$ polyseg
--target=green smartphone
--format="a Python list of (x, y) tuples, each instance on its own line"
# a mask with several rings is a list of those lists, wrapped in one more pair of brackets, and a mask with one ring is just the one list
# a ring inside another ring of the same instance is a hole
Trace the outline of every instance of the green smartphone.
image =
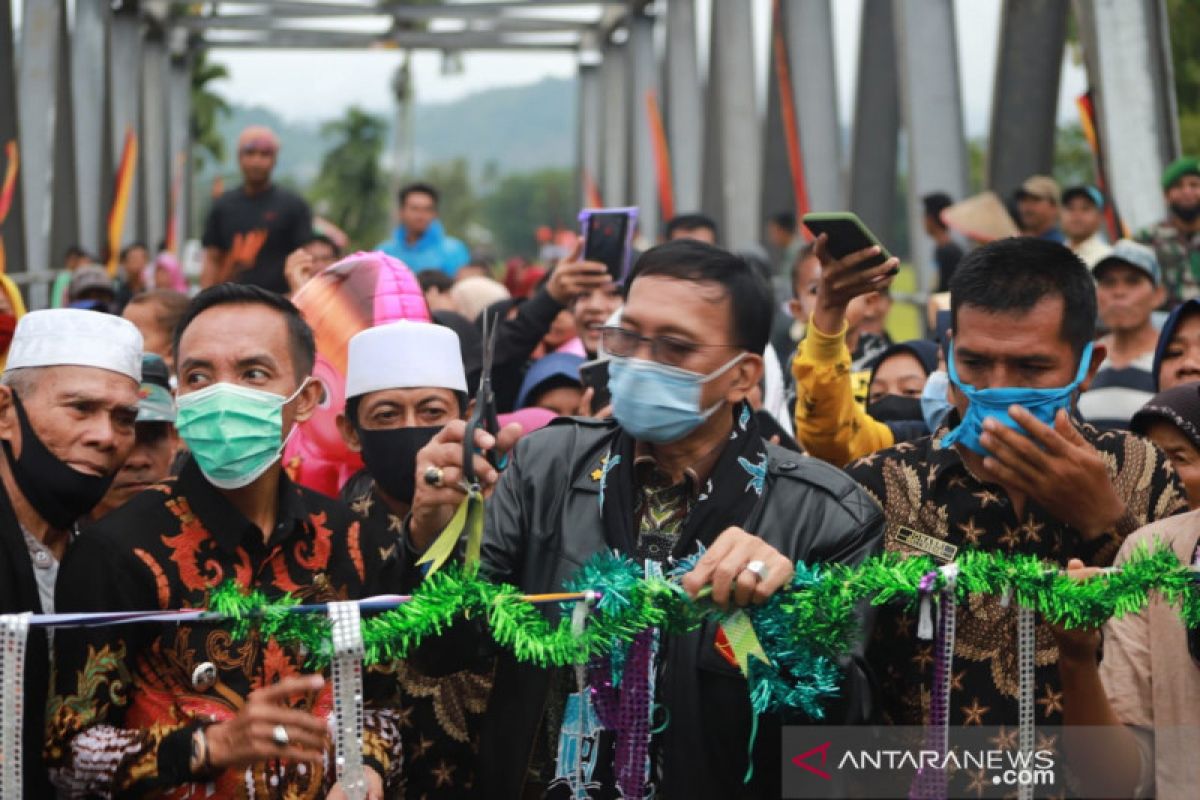
[(885, 263), (891, 256), (886, 249), (858, 217), (852, 212), (816, 212), (803, 215), (802, 222), (816, 236), (826, 233), (829, 253), (840, 260), (854, 253), (873, 246), (881, 247), (879, 255), (868, 259), (858, 265), (857, 269), (868, 269)]

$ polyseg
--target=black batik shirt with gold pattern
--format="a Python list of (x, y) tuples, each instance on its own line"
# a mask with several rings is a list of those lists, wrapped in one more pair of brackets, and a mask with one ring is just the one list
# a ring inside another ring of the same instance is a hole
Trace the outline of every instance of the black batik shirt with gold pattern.
[[(1139, 527), (1187, 509), (1183, 488), (1164, 454), (1145, 439), (1120, 431), (1101, 432), (1083, 423), (1081, 433), (1104, 457), (1110, 478), (1129, 512), (1118, 528), (1086, 543), (1079, 532), (1054, 519), (1030, 499), (1019, 518), (1003, 488), (974, 478), (955, 449), (939, 447), (945, 427), (935, 435), (873, 453), (849, 465), (846, 469), (880, 503), (886, 515), (885, 550), (914, 555), (929, 555), (944, 563), (968, 549), (1008, 554), (1031, 554), (1063, 566), (1072, 557), (1097, 566), (1109, 565), (1126, 535)], [(958, 605), (949, 719), (951, 725), (1015, 726), (1018, 722), (1017, 604), (1005, 607), (993, 596), (973, 596)], [(881, 687), (881, 708), (886, 720), (894, 725), (920, 725), (928, 722), (934, 658), (932, 642), (917, 639), (917, 613), (889, 605), (879, 609), (867, 655)], [(1051, 628), (1039, 619), (1036, 631), (1036, 721), (1038, 725), (1061, 724), (1062, 694), (1057, 668), (1057, 649)]]
[[(56, 637), (54, 692), (47, 711), (47, 761), (54, 781), (66, 796), (131, 797), (324, 798), (335, 779), (331, 752), (317, 765), (274, 760), (195, 779), (188, 770), (192, 732), (200, 725), (234, 718), (251, 691), (306, 671), (303, 652), (254, 634), (235, 642), (226, 624), (152, 623), (60, 630)], [(287, 593), (306, 602), (344, 601), (384, 593), (392, 563), (388, 542), (360, 526), (343, 504), (297, 486), (281, 475), (277, 524), (267, 539), (189, 461), (178, 478), (147, 490), (81, 534), (63, 564), (56, 593), (60, 612), (207, 608), (210, 590), (228, 580), (276, 599)], [(363, 743), (364, 759), (390, 785), (396, 785), (402, 762), (399, 710), (379, 702), (385, 678), (368, 674)], [(333, 703), (329, 679), (321, 690), (290, 698), (290, 706), (328, 717)]]
[[(395, 705), (398, 710), (405, 762), (402, 778), (404, 788), (402, 796), (414, 800), (436, 800), (473, 796), (480, 719), (486, 707), (492, 684), (492, 660), (488, 659), (473, 667), (435, 677), (428, 676), (407, 660), (378, 668), (394, 677)], [(399, 544), (404, 521), (401, 516), (391, 511), (371, 479), (356, 486), (348, 497), (350, 509), (359, 520), (364, 531)], [(407, 587), (400, 585), (386, 590), (392, 593), (404, 592)]]

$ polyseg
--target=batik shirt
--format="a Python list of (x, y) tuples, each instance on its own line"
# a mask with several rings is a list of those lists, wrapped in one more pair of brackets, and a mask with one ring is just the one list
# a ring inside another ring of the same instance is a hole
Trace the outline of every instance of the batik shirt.
[[(881, 504), (886, 516), (885, 549), (903, 554), (932, 556), (939, 562), (950, 562), (967, 549), (1005, 554), (1031, 554), (1063, 566), (1072, 557), (1091, 565), (1110, 565), (1125, 536), (1145, 524), (1187, 510), (1182, 486), (1164, 454), (1148, 441), (1121, 431), (1100, 432), (1085, 423), (1080, 432), (1103, 456), (1111, 481), (1129, 512), (1117, 528), (1087, 542), (1078, 531), (1056, 520), (1029, 498), (1019, 518), (1005, 491), (995, 484), (985, 484), (972, 475), (954, 448), (940, 449), (940, 439), (948, 430), (872, 454), (847, 466), (847, 471)], [(1000, 598), (975, 594), (958, 606), (949, 713), (949, 724), (1013, 726), (1018, 724), (1017, 605), (1002, 606)], [(880, 683), (882, 713), (891, 724), (920, 725), (928, 722), (934, 658), (932, 642), (917, 639), (917, 615), (895, 606), (880, 607), (867, 655)], [(1050, 626), (1040, 621), (1036, 628), (1036, 722), (1040, 725), (1062, 724), (1062, 694), (1057, 667), (1057, 648)]]
[[(473, 790), (478, 743), (478, 722), (486, 707), (492, 684), (492, 664), (490, 659), (478, 667), (431, 678), (406, 660), (379, 669), (392, 676), (405, 759), (403, 797), (424, 800), (460, 798)], [(369, 479), (349, 502), (366, 535), (394, 542), (399, 541), (404, 519), (391, 511)], [(402, 592), (404, 587), (392, 587), (388, 592)]]
[(1153, 247), (1162, 271), (1163, 283), (1167, 287), (1169, 307), (1174, 307), (1190, 299), (1200, 296), (1200, 232), (1190, 234), (1182, 233), (1168, 220), (1155, 226), (1138, 232), (1135, 237), (1136, 241)]
[[(188, 768), (192, 733), (202, 724), (233, 719), (252, 691), (308, 671), (298, 649), (254, 634), (235, 640), (226, 624), (141, 624), (62, 630), (57, 635), (55, 689), (48, 708), (47, 760), (53, 779), (66, 796), (128, 797), (149, 794), (167, 797), (323, 798), (335, 780), (330, 751), (322, 765), (270, 759), (243, 770), (231, 769), (196, 780)], [(296, 486), (281, 476), (277, 525), (267, 538), (188, 462), (179, 478), (144, 492), (81, 534), (62, 566), (57, 595), (59, 612), (207, 608), (210, 590), (228, 580), (276, 599), (287, 593), (306, 602), (343, 601), (381, 593), (393, 546), (361, 528), (342, 504)], [(374, 703), (379, 696), (372, 679), (368, 682), (363, 745), (365, 761), (392, 785), (401, 766), (400, 711)], [(328, 718), (333, 701), (329, 675), (323, 689), (290, 698), (289, 706)]]

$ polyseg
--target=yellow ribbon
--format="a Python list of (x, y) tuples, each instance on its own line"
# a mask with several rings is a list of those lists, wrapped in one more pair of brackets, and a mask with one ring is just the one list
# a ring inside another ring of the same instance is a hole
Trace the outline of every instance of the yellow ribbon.
[(476, 487), (472, 487), (445, 528), (421, 558), (416, 562), (418, 566), (430, 564), (426, 576), (431, 575), (441, 568), (454, 552), (465, 529), (467, 537), (464, 559), (465, 566), (469, 569), (476, 567), (480, 563), (484, 515), (483, 493)]

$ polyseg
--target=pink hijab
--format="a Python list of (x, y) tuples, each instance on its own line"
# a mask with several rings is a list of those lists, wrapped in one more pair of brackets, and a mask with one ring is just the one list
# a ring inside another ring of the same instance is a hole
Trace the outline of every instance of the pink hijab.
[(161, 269), (167, 272), (170, 278), (170, 285), (162, 288), (167, 288), (186, 294), (188, 290), (188, 284), (179, 262), (174, 255), (165, 251), (156, 256), (153, 262), (143, 270), (143, 284), (146, 289), (158, 288), (157, 281), (157, 271)]

